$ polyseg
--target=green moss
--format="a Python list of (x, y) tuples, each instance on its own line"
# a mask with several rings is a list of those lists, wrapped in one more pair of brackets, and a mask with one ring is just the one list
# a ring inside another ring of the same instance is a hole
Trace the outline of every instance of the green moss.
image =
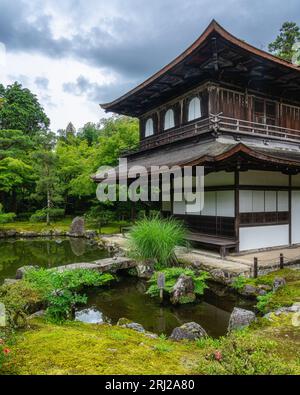
[(300, 374), (300, 329), (291, 325), (291, 316), (283, 318), (277, 317), (276, 324), (262, 320), (245, 330), (232, 333), (230, 336), (219, 339), (204, 338), (196, 342), (172, 342), (163, 338), (151, 339), (141, 334), (129, 329), (106, 325), (92, 325), (75, 322), (68, 322), (62, 326), (44, 323), (41, 319), (33, 321), (31, 329), (18, 334), (17, 340), (12, 347), (11, 357), (4, 365), (1, 374), (75, 374), (79, 375), (94, 374), (273, 374)]
[(266, 285), (273, 286), (273, 283), (276, 277), (283, 277), (286, 281), (286, 286), (280, 288), (274, 292), (272, 291), (262, 296), (258, 296), (258, 301), (257, 306), (258, 310), (264, 314), (285, 306), (290, 306), (294, 303), (300, 301), (300, 270), (285, 269), (279, 270), (263, 276), (261, 276), (256, 279), (243, 277), (244, 276), (237, 277), (234, 281), (232, 286), (239, 292), (247, 285), (251, 285), (255, 286), (262, 285)]

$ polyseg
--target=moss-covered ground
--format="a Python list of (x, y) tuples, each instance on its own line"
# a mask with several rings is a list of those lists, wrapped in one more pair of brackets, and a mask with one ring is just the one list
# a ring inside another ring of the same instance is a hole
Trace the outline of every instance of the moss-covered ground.
[(40, 319), (30, 322), (30, 328), (25, 331), (19, 331), (10, 346), (11, 352), (2, 369), (2, 374), (49, 375), (122, 374), (300, 374), (300, 328), (292, 325), (292, 315), (281, 316), (271, 323), (264, 320), (250, 328), (234, 333), (229, 336), (216, 340), (210, 338), (195, 342), (185, 342), (177, 343), (162, 339), (151, 339), (132, 330), (108, 325), (93, 325), (74, 322), (68, 322), (60, 326), (47, 323)]
[[(0, 224), (0, 231), (4, 231), (11, 230), (19, 232), (36, 232), (38, 233), (50, 231), (64, 232), (69, 231), (72, 220), (70, 216), (59, 221), (55, 221), (48, 226), (46, 223), (42, 222), (17, 221), (12, 223)], [(113, 234), (120, 233), (120, 227), (124, 226), (124, 222), (113, 222), (101, 228), (101, 234)], [(92, 230), (98, 230), (94, 224), (87, 222), (86, 228)]]
[(281, 307), (290, 306), (294, 303), (300, 302), (300, 270), (295, 270), (286, 268), (286, 269), (276, 271), (266, 275), (258, 277), (257, 279), (250, 278), (240, 277), (235, 280), (234, 287), (237, 291), (242, 290), (245, 285), (251, 285), (255, 286), (262, 285), (267, 285), (272, 287), (274, 282), (275, 278), (284, 278), (286, 282), (286, 286), (279, 289), (275, 292), (270, 292), (263, 296), (258, 298), (258, 302), (257, 306), (259, 310), (263, 313), (267, 313), (275, 310)]

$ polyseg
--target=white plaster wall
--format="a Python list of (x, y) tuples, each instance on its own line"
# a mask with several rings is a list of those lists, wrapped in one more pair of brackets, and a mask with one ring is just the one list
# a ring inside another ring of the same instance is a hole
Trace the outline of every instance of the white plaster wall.
[(235, 199), (234, 195), (234, 191), (218, 191), (217, 194), (217, 216), (226, 217), (234, 217), (235, 215), (235, 204), (234, 199)]
[(180, 201), (178, 202), (174, 201), (173, 208), (173, 214), (178, 215), (185, 215), (185, 211), (186, 207), (185, 201)]
[(292, 206), (291, 210), (292, 224), (292, 244), (296, 244), (300, 243), (300, 191), (292, 191)]
[(289, 186), (289, 179), (288, 175), (283, 174), (279, 172), (261, 171), (251, 171), (244, 172), (240, 172), (239, 175), (240, 181), (240, 185), (269, 186)]
[(284, 246), (289, 244), (289, 225), (277, 225), (273, 226), (268, 226), (254, 227), (240, 228), (239, 232), (240, 242), (240, 251), (245, 251), (254, 249), (269, 248), (279, 246)]

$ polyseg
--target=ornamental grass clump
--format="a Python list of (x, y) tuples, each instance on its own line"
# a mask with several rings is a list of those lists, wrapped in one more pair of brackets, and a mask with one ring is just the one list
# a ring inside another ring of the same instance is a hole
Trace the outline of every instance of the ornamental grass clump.
[(174, 219), (163, 219), (158, 216), (150, 218), (146, 218), (137, 222), (130, 231), (129, 238), (130, 255), (138, 261), (152, 261), (157, 269), (165, 268), (176, 262), (175, 247), (186, 245), (186, 231), (182, 223)]

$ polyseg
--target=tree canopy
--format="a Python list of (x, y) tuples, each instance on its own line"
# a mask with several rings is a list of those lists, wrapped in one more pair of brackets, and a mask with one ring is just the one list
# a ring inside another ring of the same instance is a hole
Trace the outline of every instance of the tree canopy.
[(0, 84), (0, 97), (1, 101), (0, 110), (0, 129), (5, 129), (20, 130), (29, 135), (32, 136), (43, 131), (47, 131), (51, 122), (45, 113), (43, 108), (38, 101), (37, 97), (29, 89), (23, 88), (21, 84), (15, 82), (15, 83), (6, 87)]
[[(280, 30), (280, 33), (277, 37), (273, 42), (269, 44), (269, 51), (275, 55), (283, 59), (291, 62), (296, 54), (297, 48), (296, 50), (296, 45), (300, 40), (300, 27), (296, 23), (292, 22), (284, 22)], [(300, 52), (299, 57), (295, 60), (300, 61)]]

